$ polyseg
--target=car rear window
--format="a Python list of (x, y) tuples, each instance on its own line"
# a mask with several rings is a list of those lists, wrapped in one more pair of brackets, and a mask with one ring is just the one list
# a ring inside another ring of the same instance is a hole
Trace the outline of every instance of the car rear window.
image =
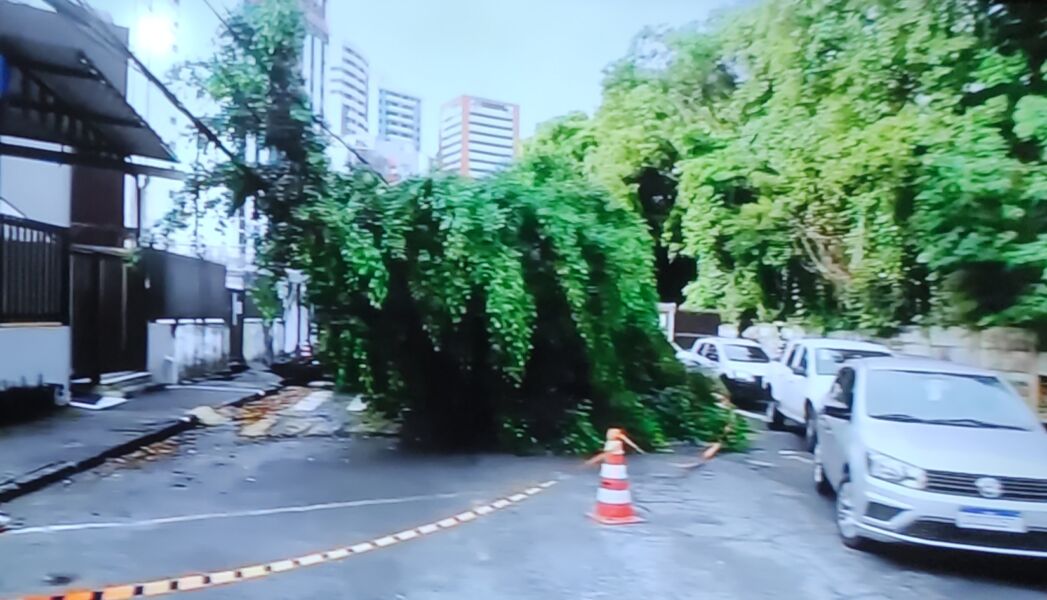
[(736, 362), (744, 362), (765, 363), (769, 362), (769, 357), (761, 348), (747, 345), (730, 344), (726, 344), (724, 349), (727, 359)]
[(872, 350), (840, 349), (828, 348), (818, 348), (815, 352), (816, 371), (820, 375), (835, 375), (843, 362), (854, 359), (889, 356), (888, 352)]

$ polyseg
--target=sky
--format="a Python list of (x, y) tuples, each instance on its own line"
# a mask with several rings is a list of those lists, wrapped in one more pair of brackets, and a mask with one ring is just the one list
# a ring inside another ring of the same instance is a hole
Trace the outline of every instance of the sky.
[(475, 95), (521, 105), (521, 136), (530, 137), (537, 124), (576, 109), (591, 113), (599, 104), (603, 68), (627, 53), (632, 37), (646, 25), (683, 25), (703, 18), (734, 3), (730, 0), (328, 0), (328, 22), (332, 37), (331, 57), (339, 56), (342, 39), (349, 42), (370, 61), (372, 81), (372, 114), (376, 106), (378, 85), (417, 95), (423, 99), (422, 155), (433, 157), (437, 150), (436, 126), (440, 104), (462, 94)]

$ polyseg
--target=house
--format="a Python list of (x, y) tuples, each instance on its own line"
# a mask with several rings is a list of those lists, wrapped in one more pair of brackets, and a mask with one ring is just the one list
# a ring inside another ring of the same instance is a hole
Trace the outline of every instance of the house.
[[(97, 384), (146, 371), (151, 328), (171, 303), (150, 300), (151, 289), (187, 291), (204, 300), (180, 308), (195, 318), (225, 317), (230, 309), (223, 266), (215, 270), (188, 258), (180, 270), (195, 278), (186, 286), (149, 286), (150, 271), (131, 263), (139, 236), (142, 192), (150, 179), (179, 181), (184, 175), (172, 167), (177, 159), (169, 147), (126, 99), (128, 60), (117, 48), (127, 42), (129, 30), (92, 20), (90, 32), (59, 13), (5, 0), (0, 0), (0, 365), (0, 412), (5, 398), (12, 402), (68, 399), (73, 381)], [(144, 261), (161, 270), (173, 260), (158, 252)], [(195, 305), (206, 307), (203, 314), (192, 313)], [(210, 277), (196, 276), (209, 269)], [(228, 334), (228, 319), (221, 327)]]

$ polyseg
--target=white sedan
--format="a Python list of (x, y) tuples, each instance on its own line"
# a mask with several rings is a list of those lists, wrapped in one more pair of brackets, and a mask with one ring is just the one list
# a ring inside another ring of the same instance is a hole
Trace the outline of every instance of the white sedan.
[(696, 340), (690, 350), (677, 351), (677, 357), (687, 365), (699, 368), (713, 376), (721, 379), (735, 401), (758, 401), (763, 399), (763, 380), (767, 375), (771, 362), (764, 350), (756, 341), (740, 338), (711, 337)]
[(840, 370), (818, 421), (814, 479), (820, 493), (836, 492), (838, 530), (844, 544), (857, 549), (870, 540), (1012, 555), (1047, 558), (1047, 435), (1035, 415), (1012, 388), (992, 372), (929, 359), (875, 358), (846, 363)]

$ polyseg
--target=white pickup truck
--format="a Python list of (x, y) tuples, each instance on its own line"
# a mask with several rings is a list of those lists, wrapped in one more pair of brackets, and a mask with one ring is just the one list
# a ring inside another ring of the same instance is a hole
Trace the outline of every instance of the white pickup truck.
[(817, 416), (823, 405), (825, 395), (829, 390), (841, 364), (846, 360), (893, 355), (891, 350), (884, 346), (872, 343), (823, 338), (796, 340), (788, 343), (779, 359), (772, 364), (764, 381), (764, 386), (769, 401), (767, 410), (771, 429), (780, 430), (784, 428), (787, 420), (804, 425), (804, 435), (808, 449), (812, 451), (815, 444)]

